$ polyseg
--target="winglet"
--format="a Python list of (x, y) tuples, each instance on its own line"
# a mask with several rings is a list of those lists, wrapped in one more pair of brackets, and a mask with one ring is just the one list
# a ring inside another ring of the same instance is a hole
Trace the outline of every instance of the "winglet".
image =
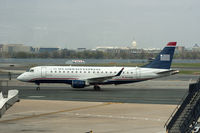
[(115, 75), (116, 76), (120, 76), (124, 69), (124, 67)]

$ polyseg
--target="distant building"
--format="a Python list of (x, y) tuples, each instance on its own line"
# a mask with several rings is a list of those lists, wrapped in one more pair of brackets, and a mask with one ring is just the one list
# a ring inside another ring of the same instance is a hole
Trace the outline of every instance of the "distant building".
[(185, 51), (185, 47), (183, 46), (176, 46), (175, 52), (178, 53), (183, 53)]
[(3, 52), (3, 44), (0, 44), (0, 52)]
[(43, 52), (51, 52), (59, 50), (59, 48), (46, 48), (36, 47), (26, 46), (22, 44), (2, 44), (4, 45), (0, 45), (0, 51), (5, 52), (11, 53), (16, 52), (14, 53), (21, 52), (25, 52), (29, 53), (30, 52), (34, 53)]
[(162, 52), (161, 51), (161, 49), (159, 48), (146, 48), (148, 49), (143, 49), (145, 53), (154, 53), (154, 54)]
[(60, 49), (58, 48), (39, 48), (39, 51), (40, 53), (45, 52), (51, 52), (58, 51)]
[(38, 53), (40, 49), (40, 47), (31, 47), (31, 52), (34, 53)]
[(200, 50), (200, 46), (197, 44), (195, 44), (192, 49), (192, 51), (196, 51), (199, 52)]
[(77, 48), (77, 51), (81, 52), (86, 50), (86, 48)]
[(98, 47), (97, 46), (96, 51), (109, 52), (113, 52), (117, 53), (121, 51), (122, 50), (128, 50), (131, 48), (127, 47), (119, 47), (105, 46), (101, 46), (103, 47)]
[(128, 47), (97, 47), (96, 50), (99, 51), (113, 53), (119, 53), (123, 52), (135, 54), (140, 53), (158, 53), (162, 50), (160, 49), (155, 48), (149, 49), (142, 49), (136, 48), (130, 47), (132, 48)]
[(6, 52), (10, 53), (17, 52), (30, 52), (31, 51), (31, 47), (30, 46), (26, 46), (22, 44), (4, 44), (1, 49), (2, 49), (2, 52)]

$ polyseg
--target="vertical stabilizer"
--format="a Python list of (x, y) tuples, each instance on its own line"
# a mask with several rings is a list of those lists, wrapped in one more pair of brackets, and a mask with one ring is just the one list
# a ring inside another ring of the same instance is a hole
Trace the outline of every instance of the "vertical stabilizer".
[(169, 42), (167, 45), (159, 54), (152, 62), (144, 66), (141, 67), (147, 68), (151, 68), (164, 69), (170, 69), (172, 60), (173, 59), (174, 51), (176, 46), (176, 42)]

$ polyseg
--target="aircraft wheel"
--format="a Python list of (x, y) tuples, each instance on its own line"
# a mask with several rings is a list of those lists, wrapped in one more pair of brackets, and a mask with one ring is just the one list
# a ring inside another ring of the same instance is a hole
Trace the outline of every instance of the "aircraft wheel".
[(36, 83), (37, 86), (36, 91), (39, 91), (40, 89), (40, 83)]
[(37, 86), (36, 91), (39, 91), (40, 89), (40, 87), (38, 87)]
[(94, 88), (95, 91), (100, 91), (101, 90), (100, 86), (95, 85)]

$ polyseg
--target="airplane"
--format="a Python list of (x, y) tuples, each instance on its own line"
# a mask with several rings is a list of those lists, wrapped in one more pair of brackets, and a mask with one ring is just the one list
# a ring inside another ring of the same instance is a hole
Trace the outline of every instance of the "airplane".
[(94, 90), (98, 91), (101, 90), (100, 85), (114, 84), (115, 85), (131, 83), (139, 82), (153, 79), (172, 75), (177, 73), (180, 71), (170, 69), (172, 60), (173, 59), (174, 51), (176, 46), (176, 42), (169, 42), (165, 48), (160, 52), (154, 60), (146, 65), (139, 67), (118, 67), (114, 66), (110, 67), (105, 67), (83, 66), (39, 66), (30, 68), (27, 72), (25, 72), (17, 77), (17, 80), (25, 82), (32, 82), (39, 86), (37, 86), (36, 90), (40, 90), (40, 84), (43, 83), (60, 83), (69, 84), (74, 88), (82, 88), (90, 86), (94, 86)]

